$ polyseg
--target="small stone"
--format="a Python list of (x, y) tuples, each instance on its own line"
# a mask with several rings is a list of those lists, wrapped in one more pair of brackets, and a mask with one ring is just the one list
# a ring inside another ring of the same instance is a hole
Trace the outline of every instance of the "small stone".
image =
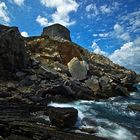
[(35, 75), (31, 75), (30, 78), (31, 81), (36, 81), (38, 79), (36, 73)]
[(27, 73), (22, 72), (18, 71), (20, 72), (16, 72), (16, 76), (20, 79), (24, 78), (26, 74)]
[(92, 134), (92, 133), (96, 133), (97, 132), (97, 128), (93, 127), (89, 128), (84, 127), (79, 129), (84, 132), (86, 132)]
[(16, 89), (16, 85), (15, 84), (10, 82), (10, 83), (7, 84), (8, 91), (9, 90), (15, 90)]

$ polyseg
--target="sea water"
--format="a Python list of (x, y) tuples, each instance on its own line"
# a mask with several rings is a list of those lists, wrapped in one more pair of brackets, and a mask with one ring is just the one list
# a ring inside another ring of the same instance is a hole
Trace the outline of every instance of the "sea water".
[(130, 110), (128, 107), (129, 104), (140, 104), (140, 83), (137, 86), (139, 90), (138, 92), (135, 92), (131, 93), (129, 97), (113, 97), (106, 100), (94, 101), (78, 101), (66, 104), (54, 103), (53, 102), (49, 104), (49, 106), (60, 107), (73, 107), (77, 109), (78, 111), (78, 120), (76, 126), (80, 128), (97, 128), (97, 132), (93, 135), (101, 136), (99, 137), (105, 137), (111, 140), (136, 140), (140, 139), (140, 112)]

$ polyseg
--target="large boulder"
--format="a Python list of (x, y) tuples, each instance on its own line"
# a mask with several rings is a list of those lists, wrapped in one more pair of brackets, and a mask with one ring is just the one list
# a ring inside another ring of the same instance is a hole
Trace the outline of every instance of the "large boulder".
[(48, 35), (50, 37), (54, 39), (62, 39), (71, 41), (70, 32), (67, 28), (59, 24), (55, 24), (44, 28), (43, 31), (42, 36)]
[(18, 69), (26, 68), (28, 62), (27, 59), (27, 55), (25, 49), (25, 44), (23, 39), (17, 27), (14, 27), (0, 26), (1, 27), (0, 30), (0, 77), (6, 77), (10, 76), (8, 74), (13, 72)]
[(73, 108), (56, 108), (52, 107), (54, 108), (49, 109), (49, 118), (51, 122), (51, 124), (60, 128), (69, 128), (73, 127), (76, 123), (78, 117), (78, 113), (77, 109)]
[(78, 58), (74, 57), (68, 64), (68, 67), (69, 71), (71, 74), (73, 78), (73, 79), (78, 80), (82, 80), (86, 78), (87, 74), (87, 69), (85, 65), (81, 62), (80, 62)]

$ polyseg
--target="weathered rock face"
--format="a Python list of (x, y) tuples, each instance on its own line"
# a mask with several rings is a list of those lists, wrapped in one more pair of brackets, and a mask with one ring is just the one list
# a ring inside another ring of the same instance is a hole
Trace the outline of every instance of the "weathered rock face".
[(73, 127), (76, 123), (78, 116), (78, 111), (74, 108), (51, 108), (49, 111), (49, 117), (52, 125), (54, 125), (61, 128), (69, 128)]
[(0, 75), (1, 75), (0, 77), (4, 76), (8, 76), (8, 73), (13, 72), (17, 69), (21, 69), (26, 67), (27, 65), (27, 56), (25, 50), (24, 40), (23, 40), (17, 27), (10, 27), (12, 28), (6, 27), (5, 28), (2, 26), (0, 26), (4, 28), (0, 28)]
[(74, 58), (68, 63), (68, 67), (69, 71), (71, 74), (73, 78), (74, 79), (78, 80), (82, 80), (86, 78), (87, 74), (87, 69), (85, 65), (82, 64), (84, 63), (82, 63), (77, 59), (79, 58), (74, 57), (76, 58)]
[(42, 36), (47, 35), (52, 38), (57, 39), (63, 39), (71, 41), (70, 32), (67, 28), (59, 24), (55, 24), (44, 28), (43, 31)]
[(90, 77), (92, 78), (85, 81), (86, 86), (90, 88), (92, 91), (96, 92), (100, 90), (99, 83), (98, 79), (95, 77)]

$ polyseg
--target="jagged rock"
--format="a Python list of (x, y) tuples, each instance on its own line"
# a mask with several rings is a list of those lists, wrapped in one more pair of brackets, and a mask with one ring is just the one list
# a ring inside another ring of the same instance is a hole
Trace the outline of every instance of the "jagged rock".
[(70, 73), (71, 73), (73, 79), (78, 80), (82, 80), (86, 78), (87, 74), (87, 68), (81, 63), (80, 62), (78, 58), (74, 57), (68, 64), (68, 68)]
[(63, 84), (74, 94), (72, 94), (74, 99), (76, 100), (80, 99), (81, 100), (94, 100), (95, 98), (92, 91), (87, 87), (86, 87), (79, 82), (75, 81), (67, 81)]
[(74, 98), (73, 92), (70, 90), (65, 86), (60, 84), (61, 85), (56, 85), (49, 87), (40, 89), (37, 93), (37, 96), (47, 100), (48, 101), (64, 102), (72, 101)]
[(102, 87), (106, 87), (107, 86), (109, 82), (109, 78), (105, 76), (104, 76), (100, 78), (99, 81), (99, 82)]
[(140, 104), (131, 104), (127, 106), (129, 107), (127, 108), (129, 108), (134, 111), (140, 111)]
[(49, 117), (52, 125), (54, 125), (60, 128), (69, 128), (73, 127), (76, 123), (78, 115), (78, 113), (77, 109), (73, 108), (51, 108), (49, 111)]
[(0, 28), (0, 78), (3, 77), (8, 77), (10, 72), (12, 73), (13, 72), (17, 69), (21, 69), (26, 67), (28, 62), (28, 58), (25, 49), (25, 44), (23, 38), (21, 36), (19, 31), (17, 27), (12, 27), (10, 28), (5, 28), (4, 30)]
[(11, 90), (15, 90), (16, 89), (16, 85), (13, 83), (9, 82), (7, 85), (8, 90), (10, 91)]
[(70, 32), (67, 28), (59, 24), (55, 24), (44, 28), (43, 31), (42, 36), (48, 35), (50, 37), (54, 39), (60, 39), (58, 40), (63, 39), (71, 41)]
[(128, 89), (119, 85), (117, 85), (115, 89), (115, 94), (117, 95), (124, 96), (128, 96), (129, 94), (128, 90), (126, 90)]
[(99, 91), (100, 87), (99, 86), (99, 82), (97, 78), (95, 77), (90, 77), (92, 78), (85, 81), (86, 86), (90, 88), (91, 90), (95, 92), (98, 91)]

